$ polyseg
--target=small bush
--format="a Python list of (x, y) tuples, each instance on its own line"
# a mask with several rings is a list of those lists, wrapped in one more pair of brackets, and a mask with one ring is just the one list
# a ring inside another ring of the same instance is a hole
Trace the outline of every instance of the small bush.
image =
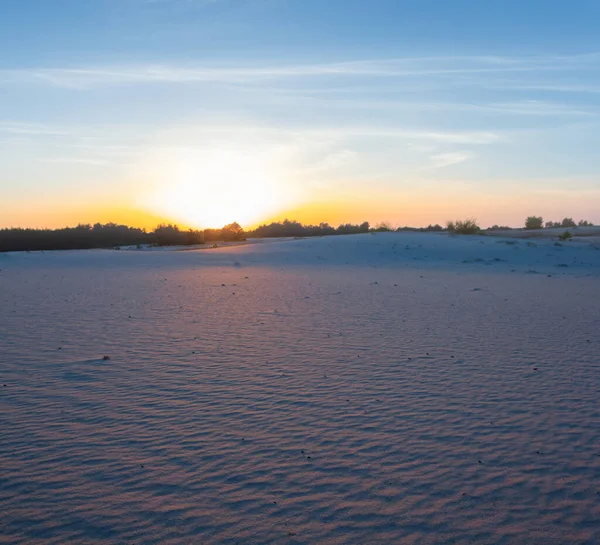
[(422, 229), (423, 231), (432, 232), (440, 232), (444, 230), (442, 226), (438, 224), (429, 224), (428, 226)]
[(395, 230), (393, 226), (388, 222), (379, 222), (375, 227), (375, 231), (378, 232), (390, 232)]
[(476, 234), (480, 232), (480, 228), (474, 218), (469, 218), (471, 219), (451, 221), (447, 222), (447, 229), (451, 232), (457, 234)]
[(558, 236), (559, 240), (560, 240), (564, 241), (572, 239), (572, 232), (571, 234), (568, 230)]
[(543, 218), (540, 216), (528, 216), (525, 222), (525, 228), (528, 229), (532, 230), (537, 229), (542, 229), (543, 225)]

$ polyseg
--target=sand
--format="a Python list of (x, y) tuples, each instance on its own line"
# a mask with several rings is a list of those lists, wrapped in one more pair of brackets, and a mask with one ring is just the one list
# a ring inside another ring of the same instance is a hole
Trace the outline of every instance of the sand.
[(518, 240), (411, 233), (385, 233), (263, 243), (190, 252), (104, 250), (0, 255), (0, 543), (396, 544), (587, 544), (600, 543), (600, 251), (592, 244)]

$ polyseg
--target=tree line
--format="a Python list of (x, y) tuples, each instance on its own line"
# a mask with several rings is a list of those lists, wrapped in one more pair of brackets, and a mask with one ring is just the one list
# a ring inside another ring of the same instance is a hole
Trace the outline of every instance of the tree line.
[(305, 225), (297, 221), (286, 219), (281, 222), (273, 222), (269, 224), (264, 224), (248, 232), (248, 236), (260, 238), (279, 237), (303, 237), (333, 235), (366, 233), (370, 231), (370, 225), (368, 221), (361, 224), (341, 224), (337, 227), (330, 226), (328, 223), (321, 223), (317, 225)]
[(546, 228), (570, 228), (579, 226), (580, 227), (594, 227), (593, 223), (586, 220), (580, 220), (576, 222), (570, 217), (563, 218), (562, 221), (544, 221), (543, 217), (539, 216), (528, 216), (525, 222), (525, 228), (531, 230)]
[(297, 237), (363, 233), (371, 231), (368, 221), (359, 225), (343, 224), (335, 228), (325, 223), (317, 225), (306, 225), (286, 219), (285, 221), (262, 225), (247, 232), (236, 222), (226, 225), (219, 229), (206, 229), (202, 230), (182, 229), (174, 224), (161, 224), (151, 231), (139, 228), (113, 223), (80, 224), (75, 227), (67, 227), (54, 229), (10, 228), (0, 229), (0, 252), (62, 250), (104, 248), (119, 248), (125, 246), (182, 246), (221, 242), (242, 241), (249, 237)]
[(119, 248), (123, 246), (137, 246), (148, 245), (155, 246), (194, 245), (216, 240), (239, 240), (244, 238), (243, 229), (236, 223), (225, 226), (221, 229), (195, 230), (191, 229), (185, 230), (173, 224), (160, 224), (153, 230), (149, 232), (144, 229), (111, 223), (103, 224), (81, 224), (74, 227), (51, 229), (10, 228), (0, 229), (0, 252), (17, 251), (59, 250), (105, 248)]
[[(151, 231), (139, 228), (113, 223), (80, 224), (75, 227), (67, 227), (55, 229), (5, 228), (0, 230), (0, 252), (19, 251), (60, 250), (106, 248), (119, 248), (125, 246), (182, 246), (221, 242), (242, 241), (248, 238), (305, 237), (332, 235), (341, 235), (391, 231), (434, 232), (445, 231), (458, 234), (475, 234), (482, 231), (474, 219), (448, 222), (445, 228), (437, 224), (422, 228), (400, 227), (396, 228), (384, 222), (371, 227), (368, 221), (358, 224), (344, 223), (335, 227), (323, 222), (317, 225), (305, 224), (292, 220), (286, 219), (282, 221), (261, 225), (247, 232), (236, 222), (226, 225), (219, 229), (206, 229), (202, 230), (182, 229), (174, 224), (161, 224)], [(525, 222), (525, 229), (537, 229), (559, 227), (594, 226), (590, 221), (581, 220), (577, 223), (571, 218), (565, 218), (559, 222), (545, 221), (539, 216), (529, 216)], [(494, 225), (488, 230), (511, 229), (510, 227)]]

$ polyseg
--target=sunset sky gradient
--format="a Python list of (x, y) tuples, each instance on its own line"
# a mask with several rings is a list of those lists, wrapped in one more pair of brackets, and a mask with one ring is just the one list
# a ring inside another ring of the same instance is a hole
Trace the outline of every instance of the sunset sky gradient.
[(163, 219), (194, 227), (218, 226), (234, 220), (248, 227), (262, 221), (291, 217), (305, 222), (388, 221), (397, 225), (423, 225), (473, 215), (484, 225), (498, 223), (519, 226), (530, 213), (556, 220), (566, 216), (600, 222), (600, 42), (597, 31), (600, 2), (494, 1), (308, 0), (23, 0), (3, 3), (0, 36), (0, 226), (56, 227), (80, 222), (115, 221), (150, 227)]

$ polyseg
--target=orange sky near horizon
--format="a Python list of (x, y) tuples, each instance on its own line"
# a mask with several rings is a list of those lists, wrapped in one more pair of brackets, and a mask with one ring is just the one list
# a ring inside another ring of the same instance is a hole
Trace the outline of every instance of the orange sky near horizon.
[[(344, 223), (361, 223), (368, 220), (373, 226), (380, 222), (386, 222), (396, 227), (403, 226), (421, 227), (433, 223), (445, 224), (448, 220), (471, 217), (476, 218), (482, 227), (498, 224), (507, 224), (513, 227), (521, 227), (529, 214), (543, 215), (545, 219), (559, 220), (566, 216), (574, 216), (568, 211), (579, 202), (577, 196), (549, 193), (537, 196), (538, 206), (531, 207), (531, 199), (508, 193), (496, 195), (492, 199), (486, 194), (471, 193), (467, 201), (462, 194), (453, 194), (439, 190), (435, 198), (426, 191), (414, 190), (413, 192), (399, 191), (386, 194), (375, 191), (368, 196), (351, 194), (337, 195), (324, 191), (295, 205), (282, 206), (279, 210), (259, 217), (257, 221), (245, 222), (233, 217), (231, 221), (237, 221), (248, 230), (261, 224), (288, 218), (309, 224), (328, 223), (334, 226)], [(140, 205), (135, 199), (98, 202), (79, 200), (65, 203), (31, 199), (25, 211), (22, 207), (10, 206), (0, 217), (0, 227), (56, 228), (86, 223), (121, 223), (150, 230), (160, 223), (174, 223), (183, 228), (219, 228), (230, 221), (210, 223), (186, 221), (185, 217), (177, 214), (158, 213)], [(589, 213), (574, 218), (594, 221), (594, 211), (590, 205)]]

